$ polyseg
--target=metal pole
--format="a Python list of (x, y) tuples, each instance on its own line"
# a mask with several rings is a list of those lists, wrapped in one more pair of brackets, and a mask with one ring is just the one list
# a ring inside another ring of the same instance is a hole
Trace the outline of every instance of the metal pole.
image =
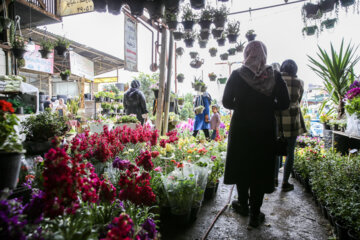
[(167, 78), (167, 82), (165, 96), (165, 108), (164, 119), (163, 134), (167, 133), (168, 129), (168, 120), (170, 103), (171, 85), (171, 81), (172, 65), (172, 61), (174, 49), (173, 48), (174, 43), (172, 31), (170, 31), (169, 42), (169, 52), (168, 65)]
[[(176, 95), (178, 92), (178, 88), (177, 73), (177, 56), (175, 53), (174, 64), (174, 68), (175, 74), (174, 72), (175, 77), (174, 75), (175, 79), (175, 91)], [(177, 48), (177, 44), (175, 41), (175, 49)]]
[(163, 26), (162, 31), (161, 49), (160, 64), (160, 73), (159, 86), (159, 90), (157, 102), (156, 121), (156, 129), (160, 131), (161, 133), (162, 119), (164, 104), (164, 96), (165, 80), (166, 66), (165, 68), (166, 62), (166, 56), (167, 36), (167, 30)]

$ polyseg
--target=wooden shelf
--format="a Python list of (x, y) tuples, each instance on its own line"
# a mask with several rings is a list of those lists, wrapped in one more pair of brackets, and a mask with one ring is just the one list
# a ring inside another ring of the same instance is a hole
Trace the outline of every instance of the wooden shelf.
[(341, 135), (346, 137), (355, 139), (360, 140), (360, 136), (351, 135), (344, 132), (338, 131), (333, 131), (333, 134)]

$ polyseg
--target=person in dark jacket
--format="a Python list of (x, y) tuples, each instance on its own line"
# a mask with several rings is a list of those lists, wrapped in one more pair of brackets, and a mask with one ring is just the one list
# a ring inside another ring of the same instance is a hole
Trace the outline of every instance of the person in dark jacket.
[(259, 41), (251, 41), (247, 46), (244, 52), (244, 63), (242, 67), (232, 72), (224, 91), (222, 103), (225, 108), (234, 110), (230, 126), (228, 141), (224, 180), (224, 184), (236, 184), (238, 192), (238, 200), (232, 202), (233, 208), (242, 215), (246, 216), (250, 213), (249, 226), (253, 227), (257, 227), (265, 220), (265, 215), (260, 211), (265, 193), (270, 193), (274, 191), (275, 156), (274, 148), (276, 137), (276, 127), (275, 110), (283, 110), (288, 108), (289, 104), (289, 95), (286, 85), (279, 72), (273, 70), (270, 66), (266, 65), (267, 50), (264, 44)]
[(124, 106), (125, 112), (127, 115), (134, 114), (136, 115), (138, 120), (143, 124), (144, 124), (144, 117), (145, 119), (148, 112), (146, 105), (146, 100), (144, 94), (139, 90), (140, 84), (141, 83), (137, 80), (133, 80), (131, 83), (131, 87), (124, 95)]

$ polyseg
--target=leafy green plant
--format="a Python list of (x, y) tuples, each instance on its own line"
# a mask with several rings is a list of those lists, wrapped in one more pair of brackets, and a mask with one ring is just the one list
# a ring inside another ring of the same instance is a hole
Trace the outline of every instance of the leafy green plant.
[(185, 21), (194, 21), (196, 19), (197, 15), (195, 14), (190, 6), (185, 6), (182, 11), (182, 20)]
[(126, 116), (122, 116), (117, 119), (115, 123), (117, 124), (126, 123), (139, 123), (139, 122), (136, 116), (134, 115), (124, 115)]
[(214, 16), (214, 9), (209, 5), (201, 11), (200, 20), (201, 21), (212, 21)]
[(42, 50), (48, 51), (52, 51), (50, 50), (54, 49), (54, 43), (49, 39), (43, 39), (40, 44)]
[(64, 37), (60, 37), (62, 38), (58, 38), (56, 43), (55, 46), (63, 47), (67, 49), (68, 47), (69, 49), (70, 44), (69, 40), (68, 40)]
[(16, 36), (13, 43), (13, 48), (16, 49), (20, 49), (25, 50), (25, 42), (24, 38), (20, 36)]
[(233, 22), (229, 22), (227, 26), (227, 30), (226, 30), (228, 34), (231, 34), (238, 35), (238, 34), (240, 30), (240, 23), (239, 21), (235, 21)]
[(71, 114), (75, 117), (76, 116), (79, 109), (79, 106), (80, 100), (77, 98), (73, 99), (71, 99), (67, 104), (67, 108)]
[(64, 76), (70, 76), (71, 75), (71, 71), (68, 69), (66, 70), (61, 72), (60, 74)]

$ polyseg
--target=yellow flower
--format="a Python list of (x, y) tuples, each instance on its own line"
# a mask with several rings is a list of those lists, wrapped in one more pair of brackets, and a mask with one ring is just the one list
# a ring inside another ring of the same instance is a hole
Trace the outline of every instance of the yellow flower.
[(166, 151), (169, 152), (173, 151), (173, 148), (171, 144), (166, 144)]
[(134, 149), (130, 149), (127, 151), (131, 152), (134, 152)]

